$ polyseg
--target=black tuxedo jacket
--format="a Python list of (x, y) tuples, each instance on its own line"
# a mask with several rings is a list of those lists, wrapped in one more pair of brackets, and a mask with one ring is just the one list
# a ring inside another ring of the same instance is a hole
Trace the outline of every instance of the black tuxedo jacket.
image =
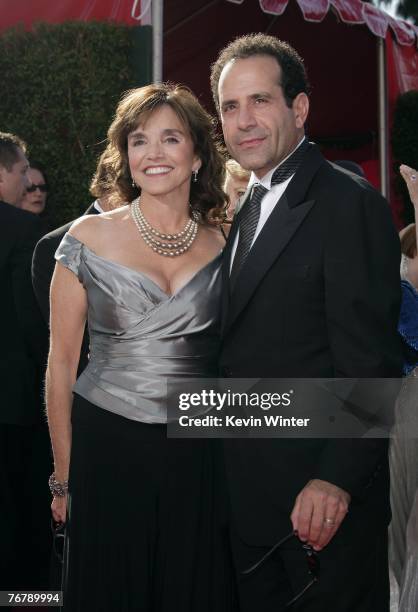
[(0, 423), (27, 425), (41, 422), (43, 418), (41, 396), (41, 374), (46, 362), (47, 350), (47, 331), (33, 293), (30, 275), (31, 258), (34, 247), (41, 234), (41, 225), (36, 215), (16, 208), (4, 202), (0, 202), (0, 283), (2, 294), (0, 302), (0, 318), (2, 322), (0, 361)]
[[(221, 376), (239, 378), (398, 377), (401, 372), (401, 353), (397, 331), (400, 302), (399, 264), (400, 260), (399, 242), (387, 202), (364, 180), (326, 161), (313, 145), (254, 243), (230, 295), (229, 272), (232, 245), (237, 232), (239, 217), (232, 227), (224, 255), (223, 282), (223, 341), (220, 360)], [(387, 453), (387, 441), (378, 439), (297, 439), (225, 440), (225, 453), (229, 482), (233, 520), (241, 538), (249, 544), (269, 546), (291, 530), (290, 514), (297, 495), (310, 479), (317, 478), (331, 482), (348, 491), (352, 497), (350, 511), (337, 535), (350, 537), (356, 529), (361, 533), (389, 520)]]
[[(55, 266), (55, 253), (64, 236), (73, 224), (73, 220), (65, 225), (58, 228), (45, 235), (36, 245), (33, 255), (32, 264), (32, 280), (34, 291), (45, 321), (49, 326), (50, 305), (49, 302), (50, 287)], [(88, 335), (84, 334), (80, 358), (79, 371), (82, 371), (87, 364), (88, 346)], [(97, 214), (100, 212), (94, 207), (94, 203), (88, 207), (84, 214)]]

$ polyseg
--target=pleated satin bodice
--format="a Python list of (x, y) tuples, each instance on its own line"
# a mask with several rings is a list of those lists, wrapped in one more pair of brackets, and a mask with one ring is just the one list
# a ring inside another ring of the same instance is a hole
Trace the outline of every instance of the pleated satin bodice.
[[(76, 381), (74, 391), (96, 405), (131, 419), (149, 423), (163, 423), (167, 421), (167, 402), (175, 401), (178, 393), (187, 390), (182, 383), (186, 379), (204, 377), (216, 377), (219, 342), (219, 323), (221, 280), (220, 270), (221, 258), (220, 254), (200, 270), (181, 288), (170, 296), (145, 274), (97, 255), (70, 234), (66, 234), (55, 255), (56, 260), (76, 274), (86, 291), (88, 299), (88, 323), (90, 338), (90, 357), (88, 366)], [(171, 383), (167, 396), (167, 382)]]

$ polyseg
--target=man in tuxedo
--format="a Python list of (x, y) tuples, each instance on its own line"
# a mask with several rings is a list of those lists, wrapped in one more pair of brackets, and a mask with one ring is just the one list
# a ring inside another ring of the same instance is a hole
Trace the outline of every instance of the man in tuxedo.
[(30, 183), (27, 177), (28, 163), (25, 153), (26, 144), (13, 134), (0, 133), (0, 285), (3, 293), (0, 302), (0, 316), (2, 323), (2, 346), (0, 356), (0, 537), (1, 544), (0, 567), (0, 590), (19, 588), (46, 588), (49, 558), (49, 496), (47, 480), (50, 470), (49, 446), (41, 397), (41, 374), (45, 366), (47, 350), (47, 331), (36, 303), (31, 284), (30, 269), (32, 252), (41, 231), (39, 219), (34, 215), (18, 208), (26, 188)]
[[(374, 378), (399, 376), (402, 368), (397, 328), (400, 300), (399, 277), (400, 248), (387, 203), (366, 181), (326, 161), (317, 147), (305, 138), (304, 127), (309, 111), (309, 88), (303, 62), (292, 47), (274, 37), (255, 33), (235, 40), (221, 52), (211, 71), (212, 93), (221, 118), (225, 141), (231, 156), (252, 173), (243, 204), (234, 220), (224, 254), (223, 339), (220, 361), (221, 376), (239, 378)], [(383, 612), (388, 609), (387, 527), (390, 516), (387, 439), (294, 438), (226, 440), (224, 446), (231, 505), (231, 534), (242, 612), (280, 612), (292, 601), (291, 609), (307, 612)], [(288, 534), (288, 538), (251, 573), (243, 574)]]

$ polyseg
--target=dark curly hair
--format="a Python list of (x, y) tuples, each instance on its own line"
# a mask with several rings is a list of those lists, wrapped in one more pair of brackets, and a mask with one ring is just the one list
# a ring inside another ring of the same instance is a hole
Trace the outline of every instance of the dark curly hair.
[(140, 193), (140, 188), (133, 187), (129, 168), (127, 148), (128, 135), (136, 129), (140, 123), (144, 123), (155, 110), (163, 105), (169, 106), (176, 114), (190, 134), (194, 147), (194, 151), (202, 163), (197, 182), (191, 182), (190, 199), (192, 211), (197, 211), (202, 221), (208, 223), (221, 223), (226, 217), (226, 206), (227, 198), (222, 188), (225, 174), (224, 161), (220, 147), (216, 140), (213, 120), (187, 87), (168, 83), (153, 84), (126, 92), (117, 106), (115, 117), (108, 131), (108, 150), (115, 177), (115, 186), (122, 200), (130, 202)]
[(254, 33), (237, 38), (221, 51), (216, 61), (212, 66), (210, 80), (212, 93), (216, 108), (219, 112), (219, 105), (218, 86), (221, 73), (226, 64), (234, 59), (244, 59), (255, 56), (264, 55), (274, 57), (281, 69), (281, 79), (280, 83), (282, 87), (286, 104), (290, 108), (296, 96), (300, 93), (310, 94), (310, 87), (303, 61), (295, 49), (285, 42), (275, 37), (261, 33)]

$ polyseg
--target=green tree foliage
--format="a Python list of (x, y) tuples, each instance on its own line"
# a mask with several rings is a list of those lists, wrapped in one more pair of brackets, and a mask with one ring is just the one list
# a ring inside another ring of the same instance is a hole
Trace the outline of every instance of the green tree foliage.
[(397, 11), (400, 16), (404, 18), (411, 18), (417, 26), (418, 24), (418, 4), (417, 0), (400, 0)]
[[(397, 8), (397, 14), (401, 17), (405, 19), (411, 19), (418, 26), (418, 0), (399, 0)], [(381, 6), (384, 10), (387, 5), (391, 4), (392, 0), (362, 0), (379, 6)]]
[(134, 43), (131, 29), (126, 26), (99, 22), (68, 22), (60, 25), (38, 24), (33, 31), (27, 32), (20, 28), (9, 30), (0, 36), (0, 71), (2, 82), (2, 93), (0, 97), (0, 130), (16, 133), (28, 143), (30, 157), (39, 161), (45, 166), (50, 182), (50, 193), (48, 203), (51, 227), (55, 227), (80, 215), (92, 200), (88, 188), (99, 155), (103, 149), (106, 133), (114, 113), (116, 104), (122, 92), (135, 85), (135, 71), (130, 60)]
[(400, 175), (399, 170), (399, 165), (403, 163), (413, 168), (418, 169), (418, 90), (412, 90), (402, 94), (398, 97), (395, 109), (392, 132), (392, 148), (395, 161), (396, 159), (397, 185), (402, 195), (404, 201), (405, 211), (404, 220), (406, 225), (414, 221), (414, 213), (404, 181)]

